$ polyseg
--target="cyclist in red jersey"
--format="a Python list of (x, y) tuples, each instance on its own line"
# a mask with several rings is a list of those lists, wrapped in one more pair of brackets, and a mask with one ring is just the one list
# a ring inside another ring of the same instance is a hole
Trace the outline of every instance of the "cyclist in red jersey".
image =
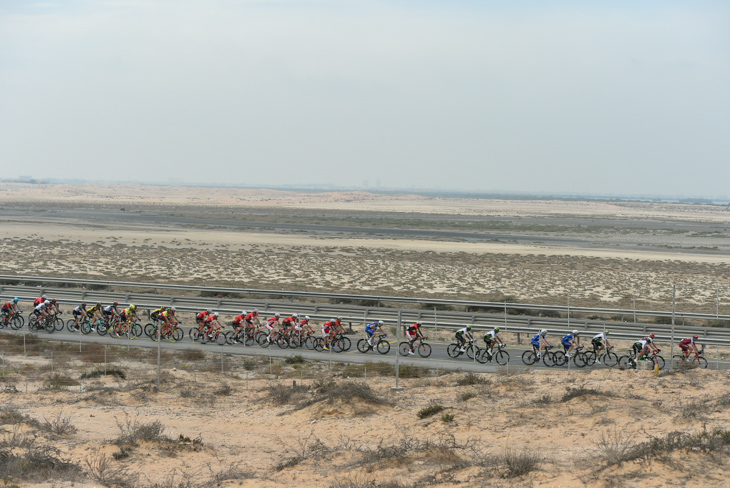
[(408, 354), (413, 356), (414, 352), (413, 344), (415, 340), (419, 339), (423, 339), (424, 337), (421, 330), (421, 324), (422, 326), (421, 320), (410, 326), (406, 329), (406, 337), (409, 343), (410, 350)]
[(47, 296), (43, 295), (42, 296), (35, 299), (33, 303), (34, 307), (36, 307), (47, 300)]
[(324, 349), (329, 351), (329, 344), (331, 340), (336, 333), (337, 323), (337, 319), (333, 319), (329, 321), (322, 324), (322, 333), (324, 341)]
[(3, 327), (4, 327), (8, 324), (10, 319), (18, 312), (18, 306), (19, 298), (15, 297), (14, 299), (2, 305)]
[(212, 309), (208, 309), (198, 313), (196, 316), (196, 321), (199, 325), (200, 324), (211, 314), (212, 314)]
[(214, 326), (222, 327), (218, 319), (220, 313), (216, 312), (210, 315), (205, 318), (204, 323), (204, 327), (203, 334), (208, 335), (213, 332)]
[(693, 335), (693, 337), (684, 339), (679, 342), (679, 345), (682, 351), (683, 360), (689, 357), (690, 352), (694, 352), (695, 354), (699, 355), (699, 351), (696, 342), (699, 338), (699, 335)]
[(279, 321), (280, 317), (280, 313), (276, 312), (274, 316), (268, 319), (265, 325), (268, 331), (267, 342), (271, 342), (273, 336), (275, 339), (278, 334), (278, 328), (280, 324)]
[(296, 314), (296, 313), (291, 316), (284, 319), (283, 318), (282, 325), (282, 332), (285, 332), (290, 329), (293, 331), (298, 321), (298, 314)]
[(236, 338), (241, 328), (244, 327), (245, 322), (245, 318), (248, 313), (244, 310), (240, 315), (236, 316), (233, 320), (234, 331), (233, 332), (233, 343), (240, 343)]

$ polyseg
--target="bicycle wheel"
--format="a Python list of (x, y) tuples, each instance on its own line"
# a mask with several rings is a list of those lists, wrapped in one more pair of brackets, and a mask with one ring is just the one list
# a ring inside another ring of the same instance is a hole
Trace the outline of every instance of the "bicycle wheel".
[(399, 354), (402, 356), (408, 356), (411, 351), (410, 346), (408, 342), (401, 342), (399, 345)]
[(172, 332), (172, 336), (175, 342), (179, 342), (180, 341), (184, 338), (184, 331), (176, 327)]
[(656, 355), (658, 356), (654, 356), (652, 359), (655, 365), (658, 365), (660, 370), (664, 369), (665, 365), (665, 362), (662, 356)]
[(587, 366), (591, 366), (595, 364), (596, 358), (596, 356), (595, 351), (589, 351), (585, 353), (585, 363)]
[(476, 354), (476, 361), (482, 364), (483, 364), (487, 363), (490, 359), (487, 349), (483, 349), (479, 349), (477, 353)]
[(575, 367), (581, 368), (585, 367), (587, 364), (587, 360), (586, 355), (584, 352), (580, 351), (575, 353), (573, 357), (573, 363), (577, 366)]
[(603, 361), (606, 366), (611, 367), (615, 367), (618, 363), (618, 357), (615, 353), (611, 352), (607, 352), (603, 357)]
[(80, 331), (85, 335), (87, 335), (91, 333), (93, 329), (92, 328), (91, 324), (89, 321), (85, 321), (80, 324)]
[(190, 340), (195, 341), (199, 338), (198, 337), (199, 332), (197, 328), (198, 327), (192, 327), (189, 331), (188, 333)]
[(257, 341), (259, 345), (263, 348), (268, 348), (270, 344), (270, 342), (266, 339), (268, 339), (267, 335), (263, 334), (261, 334), (257, 337)]
[(110, 336), (114, 338), (119, 338), (120, 336), (119, 331), (118, 333), (117, 327), (113, 327), (108, 331)]
[(19, 330), (24, 324), (23, 319), (20, 315), (15, 315), (10, 321), (10, 325), (12, 329), (17, 330)]
[(29, 318), (28, 325), (29, 330), (34, 331), (38, 330), (37, 329), (36, 327), (38, 321), (36, 316), (32, 316)]
[(562, 351), (555, 351), (554, 356), (555, 366), (559, 366), (559, 367), (564, 365), (567, 363), (567, 359), (564, 352)]
[(248, 346), (252, 346), (255, 342), (256, 344), (256, 336), (252, 333), (247, 333), (246, 337), (245, 338), (245, 345)]
[(469, 344), (466, 348), (466, 353), (467, 357), (471, 360), (474, 360), (474, 356), (477, 351), (478, 353), (479, 348), (473, 344)]
[(530, 350), (523, 352), (522, 357), (523, 364), (530, 365), (534, 364), (537, 360), (537, 355), (533, 352), (535, 351), (528, 351)]
[(301, 335), (297, 333), (294, 333), (289, 339), (289, 347), (292, 348), (297, 348), (301, 347)]
[(289, 346), (289, 342), (287, 337), (280, 335), (277, 338), (276, 342), (279, 348), (284, 349), (288, 348)]
[(447, 348), (447, 353), (449, 357), (454, 358), (458, 357), (461, 354), (459, 345), (452, 343)]
[(107, 334), (109, 327), (107, 323), (100, 323), (97, 327), (96, 332), (97, 330), (98, 335), (103, 336)]
[(216, 337), (216, 341), (220, 347), (221, 346), (226, 345), (228, 342), (228, 334), (231, 332), (219, 332), (218, 336)]
[(509, 361), (509, 355), (506, 351), (500, 350), (494, 354), (494, 359), (498, 365), (506, 365)]
[(619, 368), (624, 369), (630, 369), (631, 365), (629, 360), (629, 356), (625, 355), (622, 355), (618, 360), (618, 364)]
[(44, 325), (44, 329), (49, 333), (51, 333), (55, 332), (55, 319), (47, 319)]
[(69, 332), (74, 332), (78, 331), (76, 329), (75, 319), (68, 319), (66, 322), (66, 327)]
[(146, 325), (145, 323), (144, 329), (143, 329), (146, 336), (151, 338), (152, 331), (154, 330), (156, 334), (156, 328), (155, 324), (151, 323), (147, 323)]
[(321, 353), (324, 349), (324, 339), (322, 338), (314, 338), (313, 341), (313, 349)]
[(695, 365), (700, 368), (706, 369), (708, 366), (708, 362), (704, 357), (701, 356), (692, 358), (691, 363), (693, 365)]
[(62, 331), (64, 328), (64, 322), (62, 318), (60, 317), (56, 317), (55, 319), (55, 323), (54, 323), (56, 332), (57, 331)]
[(421, 343), (416, 349), (417, 353), (423, 358), (427, 358), (431, 355), (432, 351), (432, 349), (430, 345), (426, 343)]
[(371, 347), (366, 339), (360, 339), (357, 343), (357, 348), (359, 352), (363, 353), (367, 353), (371, 348)]
[(552, 367), (556, 365), (556, 361), (555, 354), (554, 352), (546, 351), (545, 351), (542, 356), (543, 362), (545, 366)]
[(130, 326), (129, 337), (130, 339), (134, 339), (142, 335), (143, 331), (141, 325), (135, 323)]
[(377, 344), (376, 348), (379, 353), (383, 355), (388, 354), (390, 350), (390, 344), (388, 341), (384, 340), (380, 340)]

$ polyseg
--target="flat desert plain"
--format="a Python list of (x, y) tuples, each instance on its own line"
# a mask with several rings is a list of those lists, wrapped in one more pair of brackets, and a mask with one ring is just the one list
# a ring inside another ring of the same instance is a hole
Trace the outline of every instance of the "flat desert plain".
[[(534, 371), (512, 367), (491, 375), (414, 371), (395, 389), (392, 375), (366, 377), (358, 368), (310, 363), (282, 363), (274, 370), (253, 360), (246, 372), (191, 371), (196, 351), (166, 363), (161, 389), (156, 387), (154, 362), (137, 360), (134, 347), (103, 374), (100, 360), (67, 359), (60, 374), (16, 351), (2, 349), (5, 380), (0, 411), (0, 472), (6, 486), (117, 486), (121, 487), (318, 486), (334, 488), (456, 486), (563, 487), (728, 486), (730, 390), (726, 371), (684, 370), (660, 373), (610, 370), (578, 371)], [(322, 192), (136, 185), (39, 185), (4, 183), (0, 189), (0, 260), (5, 274), (13, 274), (383, 294), (544, 303), (630, 307), (635, 295), (638, 308), (671, 309), (672, 285), (677, 284), (679, 310), (714, 312), (719, 299), (721, 313), (730, 313), (728, 274), (730, 212), (723, 206), (635, 202), (489, 199), (357, 192)], [(24, 386), (29, 376), (34, 383), (26, 394)]]

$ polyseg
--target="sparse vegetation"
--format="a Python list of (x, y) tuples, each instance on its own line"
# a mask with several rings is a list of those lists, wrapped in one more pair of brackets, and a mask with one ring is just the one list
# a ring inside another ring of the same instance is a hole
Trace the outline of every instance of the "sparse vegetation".
[(423, 419), (437, 414), (444, 410), (444, 406), (437, 404), (433, 404), (419, 410), (417, 414), (419, 419)]
[(456, 384), (460, 386), (477, 385), (487, 385), (491, 384), (491, 381), (481, 374), (470, 372), (461, 376), (460, 376), (456, 383)]

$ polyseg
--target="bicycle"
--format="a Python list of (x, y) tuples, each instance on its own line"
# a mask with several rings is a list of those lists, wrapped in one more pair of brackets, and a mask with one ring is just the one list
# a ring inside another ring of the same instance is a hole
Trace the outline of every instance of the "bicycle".
[[(169, 330), (165, 332), (160, 334), (162, 339), (166, 339), (170, 342), (177, 342), (181, 340), (184, 336), (183, 330), (179, 328), (176, 323), (176, 325), (170, 326)], [(144, 333), (149, 336), (150, 339), (157, 342), (158, 338), (158, 324), (147, 323), (145, 327)]]
[(366, 353), (371, 350), (375, 350), (379, 353), (384, 355), (389, 353), (391, 347), (389, 342), (383, 338), (387, 337), (386, 332), (377, 336), (377, 341), (374, 341), (373, 345), (369, 344), (367, 339), (360, 339), (357, 344), (358, 351), (362, 353)]
[(476, 360), (482, 364), (490, 362), (494, 359), (498, 365), (506, 365), (509, 361), (510, 357), (508, 352), (503, 350), (506, 344), (497, 344), (497, 351), (493, 353), (490, 353), (488, 348), (480, 349), (476, 356)]
[(522, 355), (522, 360), (525, 365), (532, 365), (538, 363), (542, 359), (545, 366), (552, 367), (557, 364), (555, 353), (549, 350), (554, 346), (546, 346), (541, 354), (538, 348), (534, 344), (532, 350), (525, 351)]
[(21, 314), (22, 310), (16, 311), (18, 312), (13, 312), (8, 321), (8, 322), (3, 325), (3, 327), (10, 327), (14, 330), (18, 330), (23, 327), (24, 323), (24, 319)]
[(119, 323), (110, 329), (109, 333), (112, 337), (117, 338), (123, 336), (127, 336), (131, 340), (132, 340), (142, 335), (143, 331), (141, 326), (135, 322), (125, 321), (127, 322)]
[(46, 330), (49, 334), (55, 332), (55, 314), (49, 314), (44, 317), (40, 317), (34, 313), (30, 318), (28, 322), (28, 327), (30, 331), (37, 332), (42, 330)]
[[(413, 342), (413, 349), (420, 357), (426, 358), (430, 356), (432, 352), (432, 349), (430, 345), (424, 342), (428, 337), (424, 337)], [(399, 345), (399, 352), (401, 356), (407, 356), (411, 351), (411, 347), (409, 342), (401, 342)]]
[[(626, 369), (636, 369), (639, 359), (635, 358), (633, 350), (630, 350), (629, 355), (622, 356), (619, 360), (619, 367)], [(665, 365), (665, 362), (662, 356), (658, 355), (659, 350), (653, 351), (643, 357), (652, 362), (653, 366), (658, 365), (660, 370), (664, 369)]]
[[(613, 346), (611, 346), (603, 350), (598, 358), (603, 364), (609, 367), (613, 367), (619, 364), (619, 359), (617, 355), (612, 352)], [(585, 353), (586, 355), (586, 365), (591, 366), (595, 363), (597, 359), (595, 350), (590, 350)]]
[(483, 350), (475, 344), (475, 339), (473, 339), (468, 341), (468, 345), (463, 346), (459, 343), (453, 343), (447, 346), (447, 354), (452, 358), (457, 358), (465, 353), (470, 360), (474, 360), (475, 354), (479, 355), (478, 354)]
[(692, 367), (696, 367), (704, 369), (708, 368), (708, 361), (699, 353), (695, 353), (693, 357), (689, 358), (682, 355), (677, 355), (673, 356), (673, 360), (675, 360), (677, 365)]
[(66, 321), (66, 327), (69, 332), (77, 332), (81, 330), (82, 326), (89, 323), (89, 318), (85, 313), (79, 319), (76, 325), (76, 318), (71, 318)]

